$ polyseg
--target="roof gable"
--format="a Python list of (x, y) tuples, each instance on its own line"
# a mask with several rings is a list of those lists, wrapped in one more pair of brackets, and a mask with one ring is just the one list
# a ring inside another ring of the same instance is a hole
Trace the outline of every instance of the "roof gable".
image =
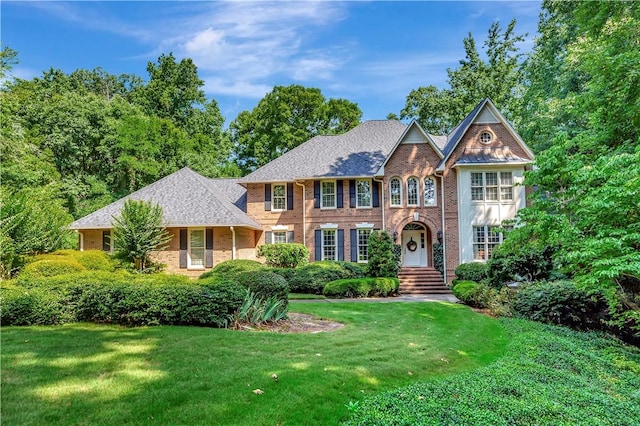
[[(380, 176), (384, 174), (384, 168), (387, 164), (400, 144), (428, 144), (441, 160), (443, 158), (443, 154), (439, 146), (435, 141), (433, 136), (425, 132), (419, 124), (414, 119), (407, 127), (403, 133), (396, 142), (394, 147), (388, 155), (378, 171), (376, 175)], [(441, 138), (436, 136), (441, 142)]]
[[(489, 98), (485, 98), (477, 105), (449, 135), (447, 144), (444, 149), (444, 157), (436, 170), (441, 171), (445, 169), (446, 163), (467, 132), (470, 126), (474, 124), (487, 124), (498, 123), (503, 125), (529, 158), (513, 157), (508, 153), (500, 155), (495, 158), (501, 158), (503, 162), (508, 162), (510, 157), (517, 162), (528, 162), (534, 159), (534, 154), (505, 118), (495, 106)], [(491, 161), (491, 156), (487, 156), (486, 159)]]
[[(87, 229), (112, 228), (113, 217), (119, 216), (126, 199), (150, 201), (161, 206), (164, 214), (164, 225), (168, 227), (195, 226), (244, 226), (257, 229), (262, 229), (259, 225), (229, 199), (216, 181), (202, 176), (186, 167), (161, 179), (76, 221), (69, 225), (69, 229)], [(242, 199), (241, 190), (227, 188), (227, 193), (231, 194), (234, 190), (238, 199)], [(226, 182), (226, 185), (231, 186), (233, 182)]]

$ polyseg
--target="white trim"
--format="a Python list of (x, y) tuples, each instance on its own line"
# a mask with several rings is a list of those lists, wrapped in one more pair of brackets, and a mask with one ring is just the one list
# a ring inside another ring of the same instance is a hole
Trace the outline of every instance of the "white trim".
[[(272, 183), (271, 186), (271, 210), (269, 211), (276, 212), (282, 212), (287, 210), (287, 184), (284, 182), (280, 182), (276, 183)], [(274, 193), (276, 185), (277, 186), (282, 186), (284, 189), (284, 207), (280, 209), (281, 208), (274, 208), (275, 193)]]
[[(338, 250), (338, 236), (337, 229), (338, 231), (337, 224), (335, 228), (322, 228), (321, 236), (321, 260), (327, 260), (336, 261), (339, 259)], [(334, 248), (334, 259), (326, 259), (325, 256), (325, 241), (325, 236), (327, 232), (332, 232), (334, 236), (334, 240), (335, 244), (332, 246), (330, 246)]]
[[(289, 231), (283, 230), (277, 230), (271, 232), (271, 239), (270, 244), (276, 244), (287, 243), (287, 232)], [(284, 234), (284, 242), (276, 242), (275, 239), (276, 234)]]
[[(337, 198), (338, 194), (337, 187), (337, 181), (335, 180), (321, 180), (320, 183), (320, 209), (324, 210), (328, 210), (337, 209)], [(323, 183), (333, 183), (334, 193), (333, 191), (334, 200), (334, 204), (331, 206), (324, 206), (324, 193), (323, 189), (324, 189)]]
[[(406, 195), (406, 203), (407, 207), (420, 207), (421, 190), (420, 179), (416, 176), (412, 176), (414, 175), (408, 177), (405, 184), (407, 197)], [(411, 179), (415, 179), (417, 183), (416, 194), (416, 204), (409, 204), (409, 194), (410, 196), (409, 187), (409, 182)]]
[[(355, 182), (355, 188), (356, 208), (372, 208), (373, 204), (373, 189), (372, 180), (368, 178), (364, 179), (356, 179)], [(369, 204), (367, 205), (359, 205), (358, 202), (358, 183), (360, 182), (368, 182), (369, 186)]]
[(79, 251), (84, 251), (84, 235), (82, 232), (78, 231), (77, 230), (79, 237)]
[(320, 225), (320, 229), (338, 229), (338, 224), (332, 223), (326, 223)]
[(372, 223), (358, 223), (357, 225), (356, 223), (356, 228), (359, 229), (374, 228), (374, 224)]
[(271, 226), (271, 230), (274, 231), (287, 231), (289, 228), (289, 226), (285, 225), (273, 225), (275, 226)]
[[(389, 180), (388, 185), (389, 195), (389, 199), (390, 207), (395, 208), (402, 208), (403, 206), (403, 188), (404, 184), (402, 178), (399, 176), (392, 176)], [(400, 194), (400, 200), (399, 204), (391, 204), (392, 193), (391, 192), (391, 184), (393, 180), (397, 180), (399, 182), (400, 188), (399, 186)]]

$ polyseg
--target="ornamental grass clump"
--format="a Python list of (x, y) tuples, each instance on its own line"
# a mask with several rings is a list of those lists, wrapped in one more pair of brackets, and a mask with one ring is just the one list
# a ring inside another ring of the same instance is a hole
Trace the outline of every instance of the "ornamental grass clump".
[(233, 315), (232, 328), (239, 329), (255, 326), (259, 326), (280, 321), (287, 318), (288, 314), (288, 306), (287, 302), (274, 296), (269, 297), (265, 299), (248, 289), (246, 289), (245, 297), (243, 303)]

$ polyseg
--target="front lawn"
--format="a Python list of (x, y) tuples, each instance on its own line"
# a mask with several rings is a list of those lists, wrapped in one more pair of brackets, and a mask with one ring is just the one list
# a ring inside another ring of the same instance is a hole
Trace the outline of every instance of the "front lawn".
[(325, 425), (336, 424), (348, 417), (347, 404), (373, 394), (437, 377), (464, 372), (486, 366), (502, 354), (507, 343), (507, 333), (498, 321), (476, 314), (464, 306), (441, 303), (292, 303), (291, 311), (311, 314), (343, 322), (347, 326), (329, 333), (307, 334), (279, 334), (264, 332), (242, 332), (220, 329), (169, 326), (133, 328), (80, 324), (51, 327), (3, 327), (1, 335), (2, 386), (1, 412), (3, 424), (158, 424), (285, 425), (304, 424)]

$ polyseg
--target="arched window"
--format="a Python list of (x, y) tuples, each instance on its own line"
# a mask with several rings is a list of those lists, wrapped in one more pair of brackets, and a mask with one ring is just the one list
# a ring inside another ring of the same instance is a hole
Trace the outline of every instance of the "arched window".
[(424, 180), (424, 206), (434, 206), (437, 204), (436, 191), (436, 187), (435, 180), (431, 177), (426, 177)]
[(389, 195), (390, 202), (390, 206), (395, 207), (402, 207), (402, 186), (400, 178), (395, 177), (390, 180), (389, 185), (390, 197)]
[(418, 196), (419, 192), (419, 183), (418, 179), (414, 177), (410, 177), (407, 181), (407, 206), (419, 206), (419, 200)]

